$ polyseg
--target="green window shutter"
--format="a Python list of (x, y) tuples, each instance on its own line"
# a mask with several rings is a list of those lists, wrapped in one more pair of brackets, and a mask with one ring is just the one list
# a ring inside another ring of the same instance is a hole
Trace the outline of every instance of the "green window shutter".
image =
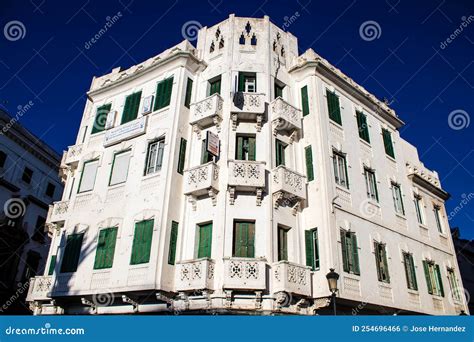
[(57, 257), (56, 255), (52, 255), (50, 259), (50, 261), (48, 273), (49, 276), (53, 275), (56, 264)]
[(256, 155), (256, 138), (254, 137), (249, 137), (248, 140), (248, 160), (251, 161), (255, 161)]
[(314, 271), (316, 266), (317, 265), (314, 265), (314, 257), (313, 236), (313, 231), (311, 230), (306, 230), (305, 233), (305, 237), (306, 257), (306, 266), (310, 266)]
[(395, 158), (393, 144), (390, 131), (386, 130), (387, 129), (382, 129), (382, 131), (384, 146), (386, 154), (392, 157), (393, 158)]
[(389, 269), (388, 268), (387, 255), (385, 245), (382, 250), (383, 264), (383, 266), (386, 277), (385, 281), (388, 283), (390, 283)]
[(305, 154), (306, 168), (307, 180), (310, 181), (314, 180), (313, 160), (312, 153), (312, 149), (311, 145), (310, 145), (305, 148)]
[(303, 116), (305, 116), (309, 114), (309, 105), (308, 94), (308, 90), (307, 86), (305, 86), (301, 88), (301, 94), (302, 108), (302, 112)]
[(173, 77), (170, 77), (170, 78), (163, 80), (157, 84), (156, 97), (155, 101), (154, 110), (158, 110), (163, 108), (169, 105), (170, 103), (172, 92), (173, 81)]
[(98, 243), (96, 252), (96, 256), (94, 265), (94, 269), (101, 269), (110, 268), (113, 266), (113, 262), (115, 249), (117, 233), (117, 227), (112, 227), (110, 228), (106, 228), (101, 230), (99, 234)]
[(255, 248), (254, 244), (255, 234), (255, 224), (252, 222), (236, 222), (234, 232), (234, 256), (239, 257), (254, 258), (255, 254)]
[(208, 151), (207, 152), (206, 143), (206, 139), (205, 139), (203, 140), (202, 141), (201, 158), (201, 164), (204, 164), (210, 161), (210, 155)]
[(327, 100), (327, 104), (328, 108), (329, 118), (340, 125), (342, 125), (342, 121), (341, 117), (339, 100), (338, 96), (334, 93), (328, 90), (326, 90)]
[(342, 230), (340, 231), (341, 245), (342, 254), (343, 264), (343, 270), (346, 272), (350, 272), (349, 263), (348, 252), (347, 247), (346, 232)]
[(407, 287), (410, 289), (413, 289), (412, 275), (411, 271), (410, 254), (406, 253), (403, 253), (403, 259), (405, 270), (406, 279), (407, 283)]
[(220, 78), (215, 80), (210, 83), (210, 87), (209, 96), (210, 96), (214, 94), (220, 94), (221, 90), (221, 80)]
[(283, 165), (285, 165), (285, 148), (284, 144), (281, 141), (277, 140), (275, 145), (276, 147), (276, 166)]
[(352, 261), (353, 267), (352, 272), (357, 275), (360, 275), (360, 270), (358, 253), (358, 249), (357, 238), (355, 233), (351, 233), (351, 237), (352, 241), (351, 245), (352, 247)]
[(443, 298), (444, 296), (444, 290), (440, 268), (438, 264), (435, 265), (435, 269), (437, 280), (437, 282), (439, 286), (439, 293)]
[(245, 74), (241, 72), (239, 72), (238, 81), (238, 90), (239, 92), (243, 92), (245, 88)]
[(184, 103), (185, 107), (190, 108), (191, 98), (192, 94), (193, 80), (190, 78), (188, 78), (187, 81), (186, 92), (185, 97), (185, 101)]
[(83, 234), (72, 234), (67, 237), (66, 242), (63, 258), (60, 271), (61, 273), (74, 272), (77, 270), (83, 238)]
[(366, 115), (361, 112), (357, 111), (356, 110), (357, 123), (358, 125), (359, 137), (365, 141), (369, 143), (370, 143), (370, 138), (368, 128), (367, 119)]
[(91, 134), (95, 134), (96, 133), (101, 132), (105, 129), (105, 125), (107, 120), (108, 113), (109, 113), (111, 108), (111, 104), (107, 104), (97, 108), (96, 116), (95, 117), (94, 124), (92, 128)]
[(212, 241), (212, 223), (207, 224), (199, 226), (199, 239), (198, 258), (211, 257)]
[(170, 242), (168, 258), (168, 264), (173, 265), (175, 264), (176, 250), (177, 245), (178, 229), (179, 225), (176, 221), (172, 221), (171, 227), (170, 238)]
[(136, 119), (138, 114), (138, 112), (141, 96), (141, 91), (135, 93), (128, 96), (127, 97), (125, 102), (124, 109), (122, 116), (121, 124), (124, 124), (131, 121)]
[(181, 138), (180, 143), (179, 156), (177, 170), (178, 173), (183, 174), (184, 170), (185, 162), (186, 149), (187, 145), (187, 140), (186, 140), (183, 138)]
[(287, 240), (287, 232), (289, 232), (285, 229), (280, 227), (278, 230), (279, 237), (278, 244), (278, 259), (279, 261), (284, 260), (288, 260)]
[(281, 97), (282, 99), (283, 97), (283, 92), (284, 86), (281, 86), (276, 83), (274, 84), (275, 92), (275, 98)]
[(244, 158), (244, 154), (243, 145), (244, 137), (240, 136), (238, 136), (237, 139), (237, 156), (236, 154), (237, 160), (243, 160)]
[(135, 225), (135, 231), (132, 248), (131, 263), (132, 265), (145, 263), (149, 262), (151, 246), (153, 231), (154, 219), (137, 222)]
[(413, 257), (411, 254), (409, 259), (410, 265), (410, 269), (412, 277), (413, 287), (414, 290), (418, 290), (417, 280), (416, 275), (415, 267)]
[(433, 294), (433, 290), (429, 268), (428, 262), (425, 260), (422, 261), (425, 275), (428, 291), (429, 294)]
[(381, 281), (383, 280), (382, 272), (381, 267), (381, 257), (379, 247), (379, 245), (376, 241), (374, 244), (375, 254), (376, 264), (378, 280)]

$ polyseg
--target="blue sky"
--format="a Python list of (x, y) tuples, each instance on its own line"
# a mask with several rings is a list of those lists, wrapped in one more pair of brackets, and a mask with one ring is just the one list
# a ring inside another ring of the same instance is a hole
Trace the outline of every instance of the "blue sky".
[[(2, 0), (0, 7), (0, 105), (13, 114), (32, 100), (33, 106), (21, 116), (20, 122), (59, 152), (74, 142), (85, 102), (85, 94), (94, 75), (101, 75), (118, 66), (126, 67), (140, 62), (183, 40), (182, 27), (187, 21), (196, 20), (203, 26), (210, 26), (226, 18), (231, 13), (241, 16), (269, 16), (276, 25), (284, 26), (299, 39), (300, 53), (310, 47), (380, 98), (387, 98), (406, 124), (401, 130), (402, 136), (417, 147), (426, 166), (439, 172), (443, 187), (453, 195), (446, 205), (448, 213), (461, 206), (461, 201), (474, 192), (474, 154), (473, 143), (474, 123), (469, 122), (474, 113), (474, 16), (474, 1), (414, 1), (402, 0), (358, 1), (354, 0), (332, 1), (301, 0), (295, 1), (225, 1), (221, 0), (195, 1), (82, 0), (74, 1), (40, 0)], [(474, 238), (474, 200), (463, 205), (450, 222), (451, 226), (460, 226), (463, 237)], [(112, 17), (120, 12), (121, 16), (104, 35), (87, 49), (86, 44), (107, 23), (107, 17)], [(376, 36), (360, 34), (365, 22), (371, 22), (376, 31)]]

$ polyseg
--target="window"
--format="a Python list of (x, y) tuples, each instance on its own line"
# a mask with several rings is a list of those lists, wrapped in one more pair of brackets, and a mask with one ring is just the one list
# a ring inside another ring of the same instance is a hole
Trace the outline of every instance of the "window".
[(111, 227), (109, 228), (105, 228), (100, 230), (95, 258), (94, 269), (101, 269), (112, 268), (114, 256), (118, 227)]
[(62, 260), (60, 271), (61, 273), (74, 272), (77, 270), (80, 255), (84, 234), (80, 233), (81, 234), (71, 234), (67, 236), (66, 243)]
[(444, 232), (443, 229), (440, 212), (441, 209), (440, 206), (435, 205), (433, 208), (436, 224), (437, 228), (439, 233), (443, 233)]
[(51, 198), (54, 196), (55, 190), (55, 185), (49, 182), (48, 183), (45, 191), (45, 195)]
[(148, 147), (147, 154), (145, 171), (145, 175), (151, 174), (161, 170), (164, 151), (165, 139), (162, 139), (148, 143)]
[(364, 168), (364, 173), (366, 185), (367, 196), (368, 198), (378, 202), (378, 194), (376, 178), (375, 173), (374, 171), (368, 168)]
[(53, 275), (56, 265), (57, 257), (56, 255), (52, 255), (50, 259), (49, 269), (48, 270), (48, 274), (49, 276)]
[(255, 33), (254, 33), (251, 38), (251, 45), (253, 46), (257, 45), (257, 39)]
[(203, 140), (202, 140), (201, 159), (201, 164), (204, 164), (209, 162), (214, 161), (214, 157), (209, 151), (208, 153), (206, 139), (205, 139)]
[(423, 213), (422, 209), (423, 207), (422, 197), (418, 195), (414, 194), (414, 201), (417, 219), (419, 224), (424, 224), (424, 220)]
[(340, 125), (342, 125), (341, 113), (340, 111), (339, 98), (335, 93), (328, 90), (326, 90), (327, 99), (327, 103), (329, 116), (330, 119)]
[(369, 129), (367, 122), (367, 116), (361, 112), (360, 111), (356, 111), (356, 115), (358, 128), (359, 136), (360, 138), (368, 143), (370, 143)]
[(403, 255), (403, 261), (405, 269), (406, 278), (407, 284), (408, 289), (414, 290), (418, 290), (415, 268), (413, 259), (413, 255), (410, 253), (404, 252)]
[(335, 177), (335, 183), (348, 189), (349, 189), (348, 175), (347, 171), (346, 156), (341, 153), (334, 151), (333, 156), (333, 165)]
[(256, 92), (256, 73), (253, 73), (239, 72), (239, 76), (238, 89), (239, 92)]
[(33, 174), (33, 170), (27, 167), (25, 167), (23, 171), (22, 177), (22, 181), (23, 181), (28, 184), (30, 184), (32, 179)]
[(402, 197), (401, 189), (400, 185), (392, 182), (391, 186), (392, 190), (392, 195), (394, 203), (395, 212), (398, 214), (403, 215), (405, 214), (404, 209), (404, 207)]
[(208, 224), (204, 224), (198, 225), (198, 258), (210, 258), (211, 256), (212, 244), (212, 223), (206, 223)]
[(173, 81), (173, 76), (162, 81), (157, 84), (156, 97), (154, 108), (155, 111), (166, 107), (169, 106), (171, 98), (172, 93)]
[(285, 85), (283, 85), (279, 83), (275, 82), (274, 85), (275, 94), (274, 95), (275, 98), (279, 98), (277, 97), (283, 98), (283, 92)]
[(140, 91), (138, 92), (137, 92), (127, 96), (125, 102), (121, 121), (121, 125), (126, 123), (136, 119), (137, 118), (140, 101), (142, 92)]
[(256, 149), (256, 140), (255, 136), (243, 136), (237, 135), (237, 139), (236, 160), (244, 160), (255, 161)]
[(120, 184), (125, 182), (127, 178), (130, 159), (131, 155), (131, 150), (115, 153), (110, 176), (109, 182), (109, 186)]
[(281, 260), (287, 261), (288, 259), (288, 236), (289, 228), (278, 226), (278, 261), (283, 261)]
[(309, 103), (308, 94), (308, 90), (307, 86), (305, 86), (301, 88), (301, 94), (302, 112), (303, 116), (305, 116), (309, 114)]
[(447, 268), (447, 271), (450, 288), (451, 293), (452, 297), (455, 301), (461, 301), (461, 297), (460, 290), (455, 271), (453, 268)]
[(312, 149), (311, 145), (305, 147), (305, 154), (306, 170), (307, 181), (312, 181), (314, 180), (314, 176), (313, 163)]
[(390, 279), (389, 275), (386, 250), (386, 245), (382, 243), (376, 242), (374, 242), (375, 256), (375, 257), (378, 279), (381, 282), (390, 283)]
[(185, 97), (184, 106), (188, 108), (190, 108), (191, 98), (192, 94), (193, 80), (190, 78), (188, 78), (187, 81)]
[(311, 267), (313, 271), (314, 270), (320, 269), (319, 247), (318, 232), (317, 227), (313, 229), (305, 231), (305, 236), (306, 258), (306, 265)]
[(150, 220), (145, 220), (138, 222), (136, 222), (133, 242), (132, 249), (131, 259), (130, 264), (133, 265), (147, 263), (149, 262), (150, 256), (151, 245), (153, 232), (154, 220), (152, 219)]
[(285, 150), (287, 146), (287, 145), (281, 141), (277, 139), (275, 142), (276, 150), (276, 166), (285, 165)]
[(105, 104), (105, 105), (98, 107), (97, 110), (92, 129), (91, 134), (99, 133), (100, 132), (104, 131), (107, 120), (108, 113), (109, 113), (111, 108), (111, 104)]
[(242, 33), (239, 39), (239, 44), (241, 45), (245, 45), (245, 41), (246, 41), (244, 34)]
[(360, 275), (360, 270), (358, 252), (358, 245), (356, 236), (355, 232), (346, 231), (341, 229), (340, 233), (341, 241), (341, 245), (343, 265), (343, 269), (345, 272)]
[(221, 76), (219, 76), (209, 81), (209, 96), (213, 95), (214, 94), (220, 94), (221, 90)]
[(382, 129), (383, 141), (384, 143), (385, 153), (389, 156), (393, 158), (395, 158), (395, 156), (393, 144), (390, 131), (389, 131), (386, 129)]
[(177, 168), (177, 172), (180, 174), (183, 174), (185, 164), (186, 148), (187, 144), (187, 140), (183, 138), (181, 138), (180, 143), (179, 156)]
[(23, 275), (23, 282), (25, 282), (29, 279), (33, 277), (37, 274), (39, 263), (41, 259), (41, 257), (39, 253), (34, 251), (29, 250), (31, 251), (28, 251), (27, 256), (25, 263), (25, 267)]
[(0, 151), (0, 168), (3, 168), (5, 165), (7, 157), (7, 155), (4, 151)]
[(427, 285), (428, 293), (433, 295), (440, 296), (444, 297), (444, 291), (442, 282), (442, 278), (439, 265), (430, 260), (423, 260), (423, 266)]
[(35, 225), (35, 229), (34, 233), (32, 237), (32, 240), (42, 243), (44, 243), (45, 239), (45, 226), (46, 220), (45, 218), (41, 216), (37, 216), (36, 224)]
[(233, 257), (254, 258), (255, 256), (255, 222), (235, 221), (234, 224), (233, 247)]
[(177, 222), (173, 221), (172, 220), (170, 236), (170, 241), (168, 257), (168, 264), (173, 265), (175, 264), (176, 252), (177, 245), (178, 229), (179, 225)]

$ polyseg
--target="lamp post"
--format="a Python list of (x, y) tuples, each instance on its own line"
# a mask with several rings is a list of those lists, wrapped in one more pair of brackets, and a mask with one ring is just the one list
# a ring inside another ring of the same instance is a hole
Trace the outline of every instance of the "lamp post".
[(330, 271), (326, 276), (328, 283), (329, 288), (331, 293), (332, 293), (332, 299), (333, 305), (334, 315), (337, 315), (336, 308), (336, 294), (338, 290), (337, 286), (337, 282), (339, 278), (339, 274), (335, 272), (334, 268), (330, 268)]

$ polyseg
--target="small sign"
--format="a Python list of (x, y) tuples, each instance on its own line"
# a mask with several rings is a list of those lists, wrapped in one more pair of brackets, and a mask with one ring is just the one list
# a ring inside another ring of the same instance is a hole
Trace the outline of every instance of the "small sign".
[(104, 146), (109, 146), (120, 142), (126, 140), (133, 138), (137, 136), (145, 133), (146, 129), (146, 117), (141, 117), (134, 120), (111, 129), (106, 132), (104, 142)]
[(145, 115), (151, 112), (152, 111), (153, 95), (151, 95), (149, 96), (144, 98), (143, 101), (142, 111), (142, 115)]
[(107, 130), (113, 127), (115, 122), (116, 115), (116, 111), (110, 111), (107, 116), (105, 125), (105, 129)]
[(206, 147), (208, 152), (215, 156), (219, 156), (219, 151), (220, 143), (218, 135), (215, 134), (209, 131), (207, 131), (206, 142)]

